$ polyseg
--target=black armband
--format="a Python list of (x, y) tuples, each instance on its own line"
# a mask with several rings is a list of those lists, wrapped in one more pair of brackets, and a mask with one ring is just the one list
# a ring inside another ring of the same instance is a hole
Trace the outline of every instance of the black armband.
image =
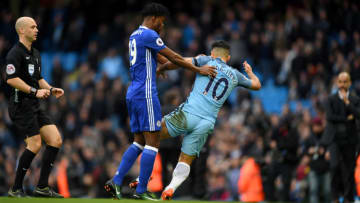
[(36, 88), (32, 87), (30, 89), (30, 95), (33, 95), (35, 98), (38, 90)]

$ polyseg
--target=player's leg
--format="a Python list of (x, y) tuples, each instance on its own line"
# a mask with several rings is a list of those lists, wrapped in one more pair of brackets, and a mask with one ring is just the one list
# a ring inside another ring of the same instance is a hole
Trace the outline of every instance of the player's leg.
[(27, 171), (30, 167), (31, 163), (33, 159), (40, 150), (41, 148), (41, 139), (40, 135), (35, 135), (25, 139), (26, 147), (19, 160), (18, 167), (16, 171), (16, 173), (15, 182), (13, 186), (9, 191), (9, 196), (14, 197), (24, 197), (25, 195), (23, 192), (23, 181)]
[[(181, 126), (177, 126), (173, 125), (170, 121), (173, 116), (176, 116), (177, 109), (175, 111), (165, 116), (164, 117), (161, 122), (161, 129), (159, 132), (160, 136), (160, 140), (168, 139), (169, 138), (178, 136), (184, 133), (185, 131), (185, 129), (181, 129)], [(129, 187), (132, 188), (136, 188), (139, 182), (139, 177), (137, 178), (129, 184)], [(181, 122), (185, 122), (185, 119), (184, 121)]]
[(33, 159), (40, 150), (41, 148), (41, 139), (38, 125), (37, 120), (33, 115), (28, 114), (24, 114), (24, 112), (20, 112), (18, 113), (12, 114), (12, 120), (15, 125), (16, 131), (19, 136), (26, 136), (25, 143), (26, 143), (26, 147), (19, 159), (15, 180), (13, 187), (9, 189), (8, 195), (11, 197), (27, 197), (23, 191), (23, 181), (27, 171), (30, 167), (31, 163)]
[(134, 136), (134, 141), (128, 148), (124, 153), (122, 159), (114, 177), (113, 178), (114, 183), (117, 185), (122, 185), (123, 179), (124, 177), (128, 172), (129, 171), (144, 148), (145, 141), (144, 137), (142, 133), (135, 133)]
[(164, 200), (171, 199), (176, 189), (186, 180), (189, 175), (190, 171), (190, 166), (194, 159), (199, 155), (200, 151), (205, 143), (209, 134), (213, 131), (214, 124), (207, 120), (191, 114), (185, 112), (186, 122), (185, 124), (190, 131), (192, 132), (184, 137), (182, 144), (181, 152), (178, 163), (173, 172), (173, 176), (171, 181), (169, 185), (165, 189), (162, 194), (162, 199)]
[(166, 139), (171, 138), (171, 134), (170, 136), (166, 123), (165, 119), (162, 119), (161, 126), (162, 126), (160, 132), (159, 131), (160, 136), (160, 140), (162, 140)]
[(137, 185), (136, 192), (138, 194), (142, 194), (146, 192), (147, 190), (147, 185), (152, 172), (154, 163), (158, 150), (158, 149), (160, 142), (159, 132), (143, 132), (146, 142), (140, 161), (140, 165), (139, 184)]
[[(40, 134), (42, 139), (46, 143), (46, 147), (43, 155), (42, 164), (39, 181), (37, 186), (34, 191), (34, 195), (41, 196), (52, 197), (63, 198), (63, 196), (57, 193), (51, 189), (48, 185), (48, 180), (59, 150), (62, 145), (62, 139), (59, 131), (55, 125), (51, 121), (46, 118), (48, 121), (44, 122), (44, 125), (40, 129)], [(45, 119), (45, 118), (39, 115), (40, 119)]]
[(165, 188), (161, 196), (162, 200), (168, 200), (172, 199), (174, 193), (177, 188), (186, 180), (190, 173), (190, 167), (192, 162), (196, 159), (196, 155), (190, 155), (186, 154), (183, 152), (181, 152), (178, 162), (173, 172), (173, 176), (171, 181), (169, 185)]
[(140, 173), (138, 179), (139, 179), (139, 183), (137, 185), (136, 192), (139, 194), (143, 193), (147, 191), (147, 185), (151, 175), (153, 168), (154, 163), (158, 150), (160, 144), (160, 140), (159, 131), (155, 131), (157, 132), (143, 132), (146, 142), (142, 156), (140, 160)]
[(29, 137), (28, 137), (24, 140), (26, 144), (26, 150), (28, 150), (35, 154), (36, 154), (40, 151), (42, 144), (41, 138), (40, 134), (36, 135), (33, 136)]
[(121, 191), (121, 187), (123, 180), (123, 179), (128, 172), (131, 168), (140, 154), (141, 154), (144, 148), (145, 141), (144, 136), (140, 133), (135, 133), (134, 136), (134, 141), (127, 149), (124, 153), (121, 161), (115, 174), (115, 176), (111, 179), (107, 181), (104, 187), (106, 191), (110, 193), (114, 198), (121, 199), (122, 197)]
[(188, 115), (182, 109), (183, 105), (181, 104), (180, 106), (170, 113), (165, 116), (162, 120), (161, 125), (162, 126), (160, 132), (160, 140), (168, 139), (169, 138), (178, 136), (186, 133), (188, 129), (187, 128), (187, 123), (188, 123), (186, 115)]
[(140, 126), (140, 131), (142, 131), (145, 139), (145, 145), (140, 161), (140, 166), (139, 183), (137, 186), (136, 191), (134, 195), (135, 198), (138, 198), (150, 200), (154, 200), (151, 194), (147, 193), (147, 185), (152, 172), (155, 160), (158, 150), (160, 143), (160, 139), (159, 132), (161, 129), (161, 117), (162, 119), (160, 103), (158, 97), (152, 97), (154, 98), (149, 98), (145, 100), (145, 108), (141, 117)]
[(62, 139), (60, 133), (57, 128), (54, 124), (50, 124), (52, 125), (46, 125), (40, 128), (40, 134), (42, 138), (46, 144), (46, 147), (43, 155), (42, 166), (39, 179), (38, 186), (39, 188), (43, 188), (48, 187), (48, 179), (52, 169), (57, 156), (58, 152), (62, 145)]
[(106, 191), (110, 193), (114, 198), (120, 199), (122, 198), (121, 191), (121, 184), (122, 186), (124, 176), (126, 175), (133, 165), (138, 157), (142, 153), (145, 144), (145, 140), (144, 136), (140, 131), (140, 124), (139, 120), (140, 116), (138, 112), (141, 112), (141, 109), (138, 109), (143, 105), (139, 105), (138, 102), (128, 99), (127, 104), (130, 120), (130, 126), (131, 130), (134, 134), (134, 141), (123, 154), (122, 159), (116, 172), (114, 177), (111, 180), (107, 181), (104, 187)]

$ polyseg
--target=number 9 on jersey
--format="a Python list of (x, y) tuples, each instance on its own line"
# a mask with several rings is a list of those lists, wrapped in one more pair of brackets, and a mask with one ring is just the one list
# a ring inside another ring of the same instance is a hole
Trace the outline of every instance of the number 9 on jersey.
[(129, 42), (129, 54), (131, 58), (130, 61), (130, 66), (134, 65), (136, 61), (137, 52), (136, 45), (136, 41), (137, 40), (133, 39)]

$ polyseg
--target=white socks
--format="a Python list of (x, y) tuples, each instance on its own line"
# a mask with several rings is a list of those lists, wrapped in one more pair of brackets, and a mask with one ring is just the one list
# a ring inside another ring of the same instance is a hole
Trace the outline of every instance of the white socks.
[(183, 162), (178, 162), (178, 163), (176, 167), (173, 172), (173, 176), (171, 181), (170, 184), (164, 189), (166, 190), (170, 188), (174, 190), (175, 193), (175, 191), (186, 179), (189, 175), (190, 171), (190, 166), (187, 164)]

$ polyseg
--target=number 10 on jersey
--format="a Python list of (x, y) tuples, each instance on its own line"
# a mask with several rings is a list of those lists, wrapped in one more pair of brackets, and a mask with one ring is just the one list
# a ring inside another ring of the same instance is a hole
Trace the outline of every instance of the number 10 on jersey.
[(137, 40), (133, 39), (129, 42), (129, 54), (131, 58), (130, 61), (130, 66), (134, 65), (136, 61), (137, 52), (136, 45), (136, 41)]
[[(216, 83), (214, 87), (212, 92), (212, 96), (214, 100), (220, 100), (225, 94), (228, 88), (228, 83), (229, 83), (227, 79), (225, 78), (220, 78)], [(208, 92), (213, 83), (214, 79), (215, 78), (211, 78), (205, 89), (203, 93), (205, 95), (207, 95)], [(218, 97), (216, 92), (218, 88), (221, 83), (224, 83), (224, 88), (221, 93), (220, 93)]]

